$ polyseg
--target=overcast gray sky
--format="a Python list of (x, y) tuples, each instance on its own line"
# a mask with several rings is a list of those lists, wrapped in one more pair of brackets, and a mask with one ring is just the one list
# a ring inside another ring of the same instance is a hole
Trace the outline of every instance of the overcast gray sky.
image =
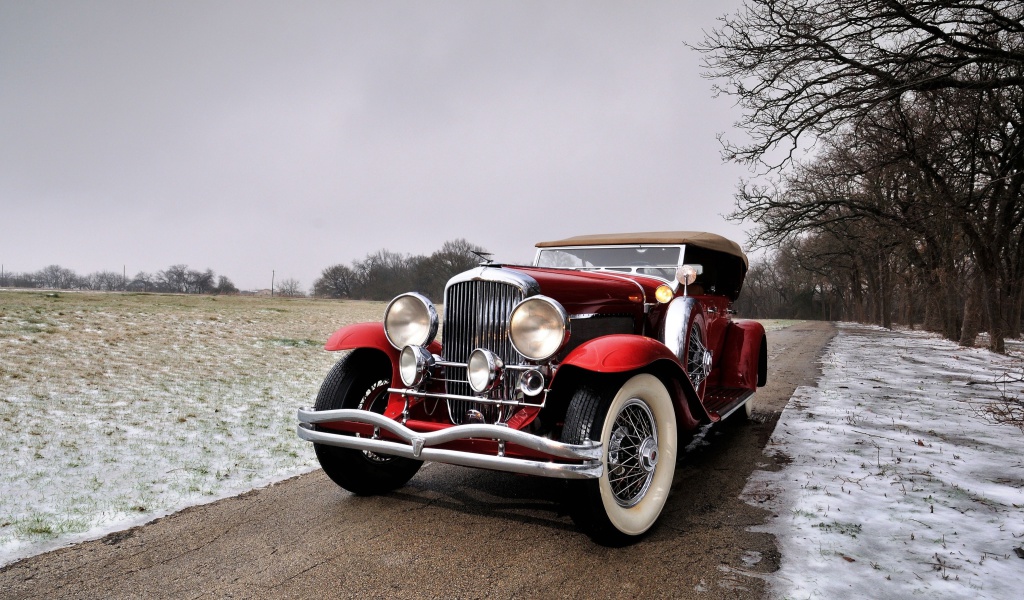
[(744, 242), (743, 229), (724, 220), (743, 168), (722, 163), (715, 134), (729, 130), (739, 114), (728, 98), (713, 99), (695, 53), (685, 48), (739, 0), (640, 2), (468, 2), (46, 1), (0, 0), (0, 260), (7, 271), (25, 272), (56, 263), (84, 274), (100, 270), (157, 271), (177, 262), (229, 276), (243, 290), (269, 286), (272, 269), (309, 287), (322, 269), (384, 247), (403, 253), (430, 253), (448, 239), (464, 237), (510, 262), (532, 260), (534, 242), (587, 233), (688, 229), (713, 231)]

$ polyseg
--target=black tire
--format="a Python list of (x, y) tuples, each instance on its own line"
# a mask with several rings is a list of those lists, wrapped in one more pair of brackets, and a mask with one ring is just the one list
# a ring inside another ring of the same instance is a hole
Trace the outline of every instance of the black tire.
[[(386, 407), (392, 372), (390, 363), (386, 357), (373, 351), (355, 350), (337, 362), (326, 377), (317, 396), (314, 408), (318, 411), (345, 408), (360, 408), (383, 414)], [(422, 465), (422, 461), (327, 445), (314, 443), (314, 449), (319, 462), (325, 473), (339, 486), (357, 495), (376, 495), (386, 493), (401, 487), (411, 479)]]
[(604, 471), (600, 479), (569, 481), (568, 511), (576, 525), (600, 545), (619, 547), (634, 543), (642, 538), (656, 522), (666, 502), (674, 474), (677, 443), (676, 421), (672, 400), (663, 384), (652, 374), (639, 374), (628, 379), (612, 394), (603, 394), (586, 386), (576, 391), (570, 402), (563, 428), (562, 441), (575, 444), (590, 440), (602, 442)]

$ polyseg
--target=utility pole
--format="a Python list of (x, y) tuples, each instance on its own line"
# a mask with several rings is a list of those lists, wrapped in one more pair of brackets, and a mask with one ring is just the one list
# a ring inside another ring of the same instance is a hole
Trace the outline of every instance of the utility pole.
[(275, 272), (276, 271), (272, 270), (272, 278), (271, 293), (272, 298), (274, 294), (274, 286)]

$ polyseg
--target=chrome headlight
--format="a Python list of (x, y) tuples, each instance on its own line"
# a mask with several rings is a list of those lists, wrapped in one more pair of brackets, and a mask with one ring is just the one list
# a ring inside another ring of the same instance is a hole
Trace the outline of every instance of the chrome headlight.
[(564, 308), (554, 299), (544, 296), (534, 296), (521, 301), (512, 311), (509, 323), (509, 338), (516, 350), (530, 360), (544, 360), (551, 357), (563, 347), (570, 334), (568, 317)]
[(427, 298), (417, 293), (408, 293), (395, 297), (386, 309), (384, 319), (384, 328), (386, 337), (393, 347), (400, 350), (408, 345), (425, 346), (434, 340), (438, 327), (438, 317), (436, 309)]
[(477, 348), (471, 354), (467, 363), (467, 379), (472, 389), (479, 394), (492, 389), (500, 380), (504, 365), (500, 358), (493, 353), (481, 348)]
[(402, 382), (408, 387), (417, 387), (426, 379), (435, 363), (435, 359), (431, 353), (421, 346), (410, 346), (405, 347), (400, 354), (399, 361), (399, 371)]

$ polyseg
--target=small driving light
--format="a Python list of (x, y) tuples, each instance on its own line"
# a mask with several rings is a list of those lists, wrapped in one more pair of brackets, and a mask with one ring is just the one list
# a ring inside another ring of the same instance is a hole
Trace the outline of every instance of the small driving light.
[(655, 297), (658, 302), (663, 304), (671, 301), (674, 295), (673, 291), (669, 286), (665, 285), (660, 285), (655, 292)]
[(470, 387), (479, 394), (494, 388), (500, 379), (504, 365), (502, 360), (490, 351), (478, 347), (471, 353), (467, 365), (467, 376)]
[(403, 348), (399, 358), (399, 370), (401, 379), (404, 385), (408, 387), (416, 387), (423, 383), (428, 376), (435, 362), (433, 355), (427, 350), (421, 346), (410, 345)]
[(519, 383), (519, 389), (527, 396), (536, 396), (544, 390), (545, 384), (545, 378), (542, 372), (536, 369), (532, 369), (524, 372), (521, 377)]

